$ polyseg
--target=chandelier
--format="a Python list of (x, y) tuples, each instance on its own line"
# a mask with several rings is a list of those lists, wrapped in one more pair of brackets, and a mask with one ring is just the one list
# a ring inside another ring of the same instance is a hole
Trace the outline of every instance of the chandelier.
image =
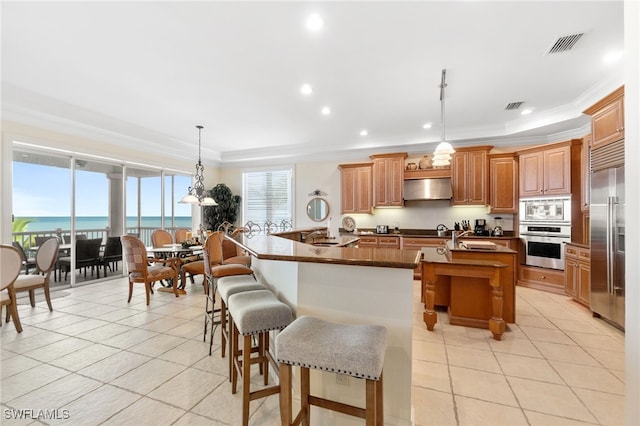
[(437, 146), (432, 159), (432, 165), (435, 167), (445, 167), (451, 164), (451, 156), (455, 151), (450, 143), (447, 142), (445, 138), (445, 103), (444, 90), (447, 85), (445, 82), (446, 74), (446, 69), (442, 69), (441, 83), (439, 87), (441, 88), (440, 94), (441, 108), (441, 143)]
[(215, 206), (217, 204), (213, 198), (205, 196), (204, 179), (204, 167), (201, 162), (201, 131), (204, 127), (197, 124), (198, 134), (198, 161), (196, 164), (196, 172), (193, 179), (194, 183), (193, 186), (188, 188), (188, 193), (178, 202), (180, 203), (197, 204), (203, 206)]

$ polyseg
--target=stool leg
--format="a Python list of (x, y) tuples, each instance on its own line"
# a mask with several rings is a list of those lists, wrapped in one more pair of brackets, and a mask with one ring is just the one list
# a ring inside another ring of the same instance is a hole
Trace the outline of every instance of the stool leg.
[(261, 373), (264, 377), (264, 385), (268, 385), (269, 363), (267, 358), (265, 355), (269, 348), (269, 332), (260, 333), (258, 343), (259, 341), (259, 345), (258, 352), (259, 356), (262, 360), (260, 363), (260, 367)]
[(248, 426), (249, 422), (250, 402), (250, 375), (251, 363), (251, 349), (252, 345), (251, 336), (243, 336), (243, 358), (242, 365), (243, 373), (242, 371), (243, 381), (243, 426)]
[(310, 372), (309, 368), (300, 367), (301, 385), (301, 402), (302, 420), (301, 424), (304, 426), (310, 426), (310, 406), (309, 402), (310, 392)]
[(226, 341), (228, 337), (227, 329), (227, 325), (226, 312), (227, 311), (225, 302), (224, 302), (221, 297), (220, 301), (221, 307), (221, 355), (224, 359), (225, 355), (225, 351), (227, 342)]
[(281, 424), (283, 426), (290, 426), (292, 423), (292, 393), (291, 372), (292, 368), (290, 364), (281, 364), (279, 366), (280, 398), (279, 396)]
[(383, 403), (383, 376), (382, 371), (379, 379), (376, 383), (376, 426), (381, 426), (384, 424)]
[(366, 426), (376, 426), (377, 424), (376, 411), (377, 407), (376, 388), (376, 381), (374, 380), (366, 379), (366, 403), (365, 410)]
[(237, 329), (231, 320), (229, 324), (232, 335), (230, 339), (230, 345), (229, 358), (230, 362), (229, 364), (230, 372), (229, 370), (230, 379), (232, 386), (232, 394), (235, 394), (237, 391), (237, 378), (238, 372), (236, 368), (235, 361), (239, 353), (238, 346)]

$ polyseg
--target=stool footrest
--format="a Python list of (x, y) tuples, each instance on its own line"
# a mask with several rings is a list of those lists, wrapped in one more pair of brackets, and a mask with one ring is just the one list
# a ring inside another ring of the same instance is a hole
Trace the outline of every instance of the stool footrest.
[(250, 392), (249, 395), (249, 400), (254, 400), (269, 396), (280, 393), (280, 387), (279, 385), (275, 385), (268, 388), (264, 388), (259, 390)]
[(362, 418), (366, 418), (366, 413), (365, 409), (358, 407), (335, 401), (330, 400), (320, 397), (309, 395), (309, 404), (345, 414)]

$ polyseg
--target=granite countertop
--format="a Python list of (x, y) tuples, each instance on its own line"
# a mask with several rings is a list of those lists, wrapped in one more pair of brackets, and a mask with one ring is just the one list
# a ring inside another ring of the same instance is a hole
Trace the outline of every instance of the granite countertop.
[[(346, 265), (397, 268), (410, 269), (415, 269), (420, 263), (421, 254), (419, 250), (401, 250), (394, 248), (366, 248), (346, 247), (342, 246), (354, 241), (354, 237), (345, 237), (327, 240), (322, 239), (317, 241), (320, 245), (315, 245), (298, 242), (293, 240), (274, 235), (254, 234), (241, 235), (241, 239), (237, 240), (227, 237), (249, 253), (259, 259), (320, 263), (340, 264)], [(327, 246), (323, 245), (328, 241), (340, 241), (341, 245)]]
[(423, 257), (423, 261), (430, 263), (447, 263), (465, 265), (476, 265), (485, 266), (490, 265), (498, 267), (507, 267), (502, 263), (497, 261), (495, 262), (488, 260), (458, 259), (453, 259), (451, 255), (452, 252), (462, 252), (466, 251), (488, 253), (510, 253), (515, 254), (515, 251), (500, 245), (496, 245), (496, 250), (471, 249), (465, 248), (462, 244), (458, 244), (458, 247), (454, 248), (452, 246), (452, 242), (448, 241), (445, 247), (423, 247), (421, 250)]

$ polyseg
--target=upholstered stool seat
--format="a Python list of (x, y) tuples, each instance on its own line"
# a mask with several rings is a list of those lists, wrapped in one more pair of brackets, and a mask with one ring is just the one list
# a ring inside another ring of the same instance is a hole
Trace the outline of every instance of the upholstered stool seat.
[[(236, 394), (238, 373), (243, 377), (243, 425), (248, 425), (250, 401), (278, 393), (280, 389), (279, 385), (272, 386), (251, 392), (250, 387), (250, 372), (252, 364), (259, 364), (264, 378), (264, 384), (268, 386), (269, 362), (276, 368), (276, 363), (269, 351), (269, 332), (273, 330), (281, 330), (291, 323), (293, 319), (293, 313), (290, 307), (281, 301), (269, 290), (252, 290), (233, 294), (228, 297), (229, 320), (232, 332), (230, 357), (233, 363), (232, 370), (232, 393)], [(257, 342), (257, 356), (252, 358), (252, 339), (255, 335)], [(243, 336), (242, 351), (239, 347), (239, 335)]]
[[(296, 424), (301, 421), (305, 424), (310, 424), (310, 405), (315, 405), (343, 413), (365, 418), (367, 425), (383, 425), (382, 386), (382, 373), (388, 333), (384, 327), (375, 325), (348, 325), (331, 323), (314, 317), (302, 316), (291, 324), (276, 337), (276, 356), (280, 365), (281, 401), (281, 417), (283, 425)], [(366, 380), (366, 408), (364, 409), (310, 395), (309, 374), (310, 368), (348, 375)], [(292, 419), (291, 394), (291, 366), (300, 366), (302, 383), (301, 392), (301, 410), (294, 423)]]

